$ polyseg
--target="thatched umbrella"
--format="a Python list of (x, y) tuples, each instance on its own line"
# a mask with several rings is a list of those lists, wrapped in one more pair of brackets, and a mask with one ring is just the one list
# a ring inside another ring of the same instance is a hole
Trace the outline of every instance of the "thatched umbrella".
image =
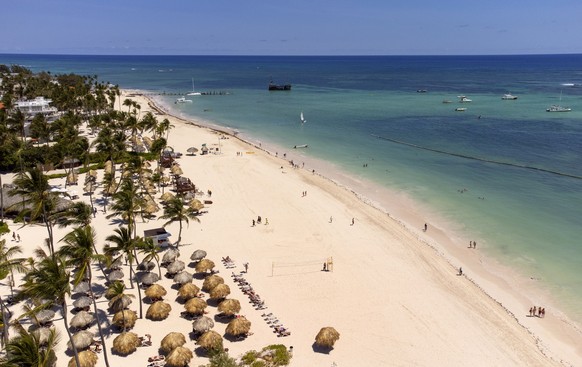
[(208, 259), (202, 259), (201, 261), (197, 263), (195, 268), (196, 272), (205, 272), (209, 270), (212, 270), (215, 266), (214, 262)]
[(171, 168), (171, 173), (177, 176), (178, 176), (183, 174), (183, 170), (181, 168), (178, 164), (174, 164)]
[(214, 326), (214, 322), (211, 318), (204, 316), (203, 316), (192, 322), (194, 323), (193, 324), (193, 331), (199, 333), (203, 333), (213, 328)]
[(51, 310), (47, 309), (48, 310), (42, 310), (36, 313), (36, 314), (32, 319), (33, 323), (40, 325), (42, 325), (48, 323), (52, 320), (55, 315), (55, 312)]
[(41, 327), (37, 327), (31, 331), (32, 335), (37, 338), (39, 345), (43, 346), (48, 343), (49, 338), (51, 334), (51, 330), (56, 332), (54, 328)]
[(171, 310), (171, 306), (167, 303), (160, 301), (158, 301), (151, 304), (146, 313), (146, 318), (155, 321), (159, 321), (163, 320), (167, 318)]
[(193, 278), (192, 274), (186, 271), (182, 271), (175, 275), (173, 279), (174, 283), (180, 284), (181, 285), (192, 282)]
[(227, 299), (223, 301), (218, 305), (218, 311), (226, 315), (233, 315), (239, 312), (241, 308), (241, 305), (239, 301), (235, 299)]
[(161, 300), (167, 293), (167, 292), (164, 287), (158, 284), (153, 284), (146, 289), (145, 294), (148, 297), (152, 300)]
[(197, 296), (200, 291), (200, 290), (195, 284), (191, 283), (187, 283), (183, 285), (182, 285), (179, 290), (178, 292), (178, 296), (184, 300), (188, 300)]
[(183, 346), (186, 342), (184, 334), (177, 332), (171, 332), (165, 336), (161, 341), (161, 345), (160, 349), (165, 353), (169, 353), (175, 348)]
[(186, 366), (190, 362), (193, 357), (193, 353), (190, 349), (181, 346), (176, 348), (170, 352), (165, 360), (165, 366), (172, 367), (182, 367)]
[(119, 270), (114, 270), (110, 272), (107, 277), (110, 282), (112, 281), (124, 279), (124, 275), (123, 271)]
[(76, 293), (83, 293), (87, 294), (90, 290), (90, 288), (88, 282), (80, 282), (73, 288), (73, 292)]
[(97, 171), (93, 169), (90, 169), (87, 174), (88, 175), (95, 178), (97, 177)]
[(200, 336), (197, 341), (196, 344), (208, 350), (218, 349), (222, 349), (223, 341), (221, 335), (215, 331), (209, 330)]
[(184, 305), (184, 307), (187, 313), (194, 315), (200, 315), (204, 313), (204, 309), (208, 306), (205, 300), (196, 297), (188, 300)]
[(175, 260), (175, 261), (168, 265), (167, 270), (168, 273), (171, 274), (176, 274), (181, 271), (184, 270), (185, 266), (185, 264), (183, 261), (179, 260)]
[(218, 285), (220, 284), (224, 284), (224, 279), (216, 274), (212, 274), (214, 275), (209, 276), (204, 280), (202, 288), (203, 291), (208, 292), (210, 291)]
[(148, 286), (149, 286), (155, 283), (159, 280), (159, 278), (158, 274), (151, 272), (147, 272), (140, 276), (140, 282), (145, 285)]
[(206, 257), (207, 256), (207, 252), (203, 250), (199, 249), (195, 251), (194, 251), (191, 256), (190, 259), (194, 261), (198, 261)]
[(114, 315), (112, 323), (116, 326), (124, 330), (130, 329), (134, 327), (137, 319), (137, 315), (135, 311), (131, 310), (124, 310), (118, 312)]
[(228, 285), (224, 284), (219, 284), (210, 291), (210, 298), (216, 299), (220, 299), (224, 298), (230, 294), (230, 289)]
[(150, 271), (154, 269), (156, 265), (155, 264), (153, 261), (142, 261), (137, 267), (138, 270), (145, 271)]
[(187, 149), (187, 153), (189, 153), (193, 155), (195, 153), (199, 151), (198, 148), (194, 147), (191, 147)]
[[(147, 136), (142, 138), (144, 144), (147, 148), (149, 150), (151, 149), (153, 142), (153, 141), (149, 136), (148, 138)], [(150, 163), (147, 161), (145, 161), (144, 164), (146, 163)]]
[(115, 270), (119, 270), (123, 264), (123, 261), (121, 257), (118, 257), (109, 265), (108, 270), (112, 270), (111, 271)]
[(78, 181), (77, 175), (75, 172), (71, 172), (67, 175), (66, 182), (69, 185), (73, 185), (77, 183)]
[[(94, 367), (97, 363), (98, 357), (96, 353), (92, 351), (86, 350), (78, 353), (79, 363), (80, 363), (80, 367)], [(77, 365), (74, 357), (72, 357), (68, 363), (68, 367), (77, 367)]]
[(340, 335), (333, 327), (323, 327), (315, 337), (315, 344), (323, 347), (332, 348), (335, 342), (339, 339)]
[(71, 319), (70, 323), (71, 327), (78, 328), (84, 328), (86, 327), (95, 321), (95, 319), (94, 315), (86, 311), (80, 311)]
[(104, 172), (108, 174), (112, 174), (113, 172), (113, 165), (111, 161), (109, 160), (105, 162), (104, 167)]
[(74, 301), (73, 304), (74, 307), (80, 309), (88, 307), (92, 305), (92, 300), (90, 297), (86, 296), (82, 296)]
[(111, 311), (116, 312), (118, 312), (122, 310), (127, 308), (132, 302), (132, 300), (129, 296), (124, 294), (120, 297), (109, 301), (108, 305)]
[(174, 262), (180, 255), (179, 249), (171, 248), (165, 252), (163, 257), (162, 258), (162, 263), (164, 264), (168, 264)]
[(199, 211), (204, 208), (204, 204), (197, 199), (193, 199), (189, 204), (189, 207), (194, 210), (197, 211)]
[(130, 354), (136, 351), (141, 344), (141, 342), (137, 334), (130, 332), (124, 332), (119, 335), (113, 340), (113, 345), (112, 350), (117, 354), (125, 356)]
[[(88, 331), (82, 331), (75, 333), (72, 337), (72, 341), (77, 349), (84, 349), (88, 347), (93, 343), (94, 337), (93, 333), (92, 333)], [(71, 342), (69, 340), (68, 344), (68, 348), (72, 350)]]
[[(113, 298), (117, 295), (114, 285), (118, 283), (124, 284), (118, 281), (115, 281), (110, 284), (108, 289), (105, 291), (104, 295), (107, 300), (111, 300)], [(125, 289), (125, 285), (123, 285), (124, 290)]]
[(165, 192), (165, 193), (161, 195), (160, 200), (163, 201), (168, 201), (174, 198), (176, 196), (173, 193), (169, 192)]
[(228, 334), (235, 336), (246, 334), (250, 331), (251, 323), (251, 322), (244, 317), (237, 317), (230, 321), (226, 328), (225, 332)]

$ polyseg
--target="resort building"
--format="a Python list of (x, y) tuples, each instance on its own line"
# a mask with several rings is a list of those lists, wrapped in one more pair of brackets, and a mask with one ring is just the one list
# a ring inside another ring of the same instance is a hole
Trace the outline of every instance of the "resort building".
[(33, 100), (21, 100), (15, 102), (15, 107), (19, 109), (24, 114), (31, 118), (35, 115), (39, 113), (46, 115), (51, 115), (55, 114), (58, 110), (54, 107), (50, 106), (50, 103), (52, 103), (52, 100), (41, 97), (37, 97)]

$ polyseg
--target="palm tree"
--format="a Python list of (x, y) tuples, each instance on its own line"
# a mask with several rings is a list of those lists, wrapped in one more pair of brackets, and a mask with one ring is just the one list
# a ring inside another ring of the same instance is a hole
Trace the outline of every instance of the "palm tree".
[(93, 211), (90, 205), (83, 202), (75, 202), (62, 211), (57, 213), (55, 216), (57, 219), (57, 224), (61, 227), (66, 227), (71, 225), (80, 226), (86, 226), (90, 224), (92, 220), (93, 216), (92, 217)]
[[(88, 278), (89, 288), (92, 289), (92, 271), (91, 266), (92, 262), (99, 262), (105, 260), (105, 256), (98, 254), (95, 250), (96, 233), (92, 227), (88, 225), (87, 226), (79, 227), (70, 232), (61, 240), (64, 244), (59, 250), (59, 254), (64, 258), (68, 259), (68, 264), (73, 265), (77, 268), (77, 273), (74, 281), (74, 285), (78, 284), (86, 277)], [(95, 316), (97, 317), (97, 323), (104, 354), (105, 366), (109, 366), (105, 341), (102, 330), (97, 305), (94, 297), (92, 297)]]
[[(0, 240), (0, 281), (10, 275), (9, 283), (12, 297), (13, 295), (13, 281), (14, 277), (13, 272), (14, 270), (21, 273), (26, 271), (27, 269), (24, 264), (27, 259), (21, 258), (14, 258), (14, 256), (22, 252), (21, 248), (19, 246), (7, 247), (5, 240)], [(9, 331), (7, 308), (0, 294), (0, 311), (2, 315), (3, 339), (3, 344), (8, 343)]]
[(29, 216), (29, 223), (40, 217), (44, 223), (47, 229), (51, 255), (54, 254), (53, 223), (52, 213), (56, 210), (57, 204), (57, 194), (50, 191), (50, 187), (48, 179), (40, 169), (36, 168), (32, 168), (25, 172), (18, 172), (14, 181), (15, 188), (8, 193), (13, 196), (18, 195), (23, 197), (21, 216)]
[[(113, 305), (118, 302), (122, 302), (123, 297), (127, 297), (134, 298), (134, 294), (125, 294), (125, 284), (119, 281), (115, 281), (110, 284), (108, 291), (110, 295), (110, 299), (109, 301), (111, 305)], [(123, 325), (126, 325), (125, 318), (125, 313), (122, 311)]]
[(56, 365), (57, 359), (55, 352), (55, 348), (60, 339), (55, 329), (50, 329), (48, 339), (42, 343), (39, 336), (28, 332), (18, 323), (17, 328), (18, 336), (10, 340), (6, 346), (6, 355), (0, 361), (0, 366), (13, 367), (52, 367)]
[(145, 255), (143, 261), (148, 262), (153, 260), (156, 262), (158, 269), (160, 280), (161, 278), (161, 269), (159, 261), (160, 259), (159, 252), (161, 248), (156, 242), (155, 244), (151, 237), (143, 239), (139, 248), (139, 252)]
[[(129, 227), (119, 227), (114, 230), (115, 234), (107, 237), (106, 240), (114, 245), (110, 245), (104, 248), (106, 254), (110, 256), (117, 254), (117, 260), (125, 256), (129, 263), (130, 271), (130, 283), (133, 288), (133, 281), (134, 275), (133, 264), (137, 261), (136, 252), (138, 246), (141, 240), (141, 238), (133, 239)], [(139, 296), (140, 306), (140, 318), (143, 317), (141, 290), (138, 282), (137, 288)]]
[(140, 211), (143, 206), (143, 201), (144, 201), (138, 193), (138, 187), (130, 177), (122, 181), (120, 189), (113, 195), (114, 204), (111, 207), (112, 213), (107, 216), (108, 219), (115, 216), (119, 216), (127, 222), (129, 233), (135, 236), (135, 216)]
[(181, 240), (181, 236), (183, 225), (182, 223), (185, 222), (189, 226), (189, 219), (192, 219), (198, 222), (200, 220), (196, 217), (199, 215), (199, 211), (188, 206), (184, 204), (183, 198), (177, 196), (166, 202), (164, 208), (164, 214), (159, 218), (164, 219), (169, 219), (164, 225), (164, 227), (174, 222), (179, 222), (179, 232), (178, 239), (176, 243), (176, 247), (180, 245)]
[(59, 256), (54, 255), (51, 257), (44, 257), (25, 275), (23, 284), (20, 291), (17, 296), (20, 299), (30, 299), (38, 305), (33, 311), (50, 308), (54, 305), (60, 306), (63, 318), (64, 325), (71, 343), (77, 367), (80, 367), (77, 349), (72, 341), (72, 335), (69, 328), (68, 321), (68, 313), (66, 300), (69, 295), (70, 297), (71, 289), (69, 281), (70, 275), (66, 268), (66, 260)]

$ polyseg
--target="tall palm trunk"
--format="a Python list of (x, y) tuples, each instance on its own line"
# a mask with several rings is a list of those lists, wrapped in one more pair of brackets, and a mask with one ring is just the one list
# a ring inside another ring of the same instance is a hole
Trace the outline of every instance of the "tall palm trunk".
[[(109, 363), (108, 359), (107, 350), (103, 333), (100, 320), (99, 319), (99, 312), (98, 314), (99, 309), (97, 308), (96, 301), (94, 296), (91, 296), (92, 299), (94, 311), (97, 322), (98, 329), (101, 341), (104, 358), (105, 363), (107, 367), (109, 367)], [(92, 288), (92, 271), (90, 266), (89, 264), (88, 268), (89, 286), (91, 290)]]
[(1, 295), (0, 298), (0, 309), (2, 316), (2, 321), (3, 325), (2, 327), (3, 331), (2, 338), (2, 346), (4, 346), (8, 343), (9, 337), (9, 322), (7, 312), (10, 312), (2, 299)]
[(77, 367), (81, 367), (80, 360), (79, 362), (78, 352), (76, 347), (73, 342), (72, 335), (69, 328), (68, 321), (68, 312), (66, 302), (64, 299), (61, 304), (61, 308), (63, 316), (63, 320), (65, 327), (67, 333), (73, 350), (75, 362), (76, 362)]
[[(140, 319), (144, 318), (143, 317), (143, 303), (141, 293), (141, 285), (139, 281), (136, 276), (136, 281), (138, 293), (139, 301), (139, 305)], [(134, 246), (133, 250), (136, 263), (138, 262), (137, 253), (137, 251), (135, 247)]]

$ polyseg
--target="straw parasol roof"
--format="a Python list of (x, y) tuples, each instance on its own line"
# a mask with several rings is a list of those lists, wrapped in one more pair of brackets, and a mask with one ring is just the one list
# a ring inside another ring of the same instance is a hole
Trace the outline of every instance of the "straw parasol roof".
[(203, 314), (205, 308), (208, 306), (205, 300), (196, 297), (188, 300), (184, 305), (184, 307), (187, 313), (195, 315), (198, 314)]
[[(110, 284), (108, 289), (105, 291), (104, 295), (107, 300), (111, 300), (113, 298), (117, 295), (113, 285), (117, 283), (122, 283), (118, 281), (115, 281)], [(125, 286), (124, 284), (124, 288), (125, 290)]]
[[(152, 202), (147, 202), (144, 208), (143, 207), (143, 211), (149, 214), (152, 214), (160, 210), (159, 206), (156, 204)], [(154, 189), (152, 190), (148, 190), (149, 195), (150, 194), (154, 194), (156, 190)]]
[(32, 319), (33, 323), (40, 325), (45, 324), (51, 321), (55, 315), (55, 312), (51, 310), (47, 309), (48, 310), (42, 310), (36, 313), (36, 314)]
[(208, 292), (220, 284), (224, 284), (224, 279), (216, 274), (212, 274), (214, 275), (209, 276), (205, 279), (203, 283), (202, 290)]
[(170, 352), (165, 360), (165, 366), (172, 367), (183, 367), (187, 365), (193, 357), (193, 354), (191, 350), (185, 347), (180, 346), (176, 348)]
[(86, 311), (79, 311), (71, 320), (70, 325), (75, 328), (84, 328), (86, 327), (95, 321), (95, 319), (94, 315)]
[[(79, 363), (80, 363), (80, 367), (94, 367), (97, 363), (98, 357), (96, 353), (92, 351), (86, 350), (87, 351), (82, 351), (78, 353)], [(77, 367), (76, 362), (74, 357), (72, 357), (68, 363), (68, 367)]]
[(144, 284), (145, 285), (151, 285), (155, 283), (159, 280), (159, 278), (158, 274), (151, 272), (147, 272), (140, 276), (140, 282)]
[(115, 299), (110, 300), (108, 304), (109, 308), (114, 312), (118, 312), (126, 308), (132, 303), (132, 299), (127, 295), (125, 294), (120, 297)]
[(230, 321), (226, 328), (225, 333), (235, 336), (246, 334), (250, 331), (251, 323), (251, 322), (244, 317), (237, 317)]
[(179, 290), (178, 292), (178, 296), (184, 300), (188, 300), (197, 296), (200, 291), (200, 290), (195, 284), (191, 283), (187, 283), (183, 285), (182, 285)]
[(207, 252), (203, 250), (199, 249), (195, 251), (194, 251), (191, 256), (190, 259), (194, 261), (198, 261), (206, 257), (207, 256)]
[(112, 323), (116, 326), (124, 330), (130, 329), (134, 327), (137, 319), (137, 315), (135, 311), (131, 310), (124, 310), (118, 312), (114, 315)]
[(160, 200), (164, 201), (168, 201), (174, 198), (176, 196), (173, 193), (169, 192), (165, 192), (165, 193), (161, 195)]
[(171, 274), (176, 274), (181, 271), (184, 270), (185, 266), (185, 264), (183, 261), (179, 260), (175, 260), (175, 261), (168, 265), (167, 270), (168, 273)]
[(186, 342), (184, 334), (177, 332), (171, 332), (165, 336), (161, 341), (161, 345), (160, 349), (165, 353), (169, 353), (175, 348), (183, 346)]
[(113, 172), (113, 165), (111, 161), (109, 160), (105, 162), (104, 167), (104, 172), (110, 174), (114, 173)]
[(74, 287), (73, 292), (76, 293), (88, 293), (90, 289), (88, 282), (80, 282)]
[(215, 331), (210, 330), (201, 335), (196, 344), (208, 350), (211, 349), (218, 349), (222, 348), (223, 342), (221, 335)]
[(193, 330), (194, 332), (203, 333), (213, 328), (214, 326), (214, 322), (211, 318), (204, 316), (203, 316), (192, 322), (194, 323), (191, 325), (193, 326)]
[(43, 346), (44, 345), (48, 342), (51, 332), (52, 331), (56, 332), (55, 328), (39, 327), (36, 328), (31, 331), (32, 335), (37, 338), (39, 345)]
[(124, 279), (124, 275), (123, 271), (119, 270), (112, 270), (107, 277), (110, 282), (112, 281)]
[(175, 275), (173, 279), (174, 283), (180, 284), (181, 285), (192, 282), (193, 278), (192, 274), (186, 271), (182, 271)]
[(172, 175), (173, 174), (178, 176), (183, 174), (183, 170), (181, 168), (178, 164), (174, 164), (171, 168)]
[(224, 284), (219, 284), (210, 291), (210, 298), (216, 299), (220, 299), (224, 298), (230, 294), (230, 289), (228, 285)]
[(123, 263), (121, 256), (112, 261), (108, 268), (108, 270), (120, 270)]
[(179, 249), (171, 248), (165, 252), (163, 257), (162, 258), (162, 263), (171, 263), (177, 259), (180, 255)]
[(97, 176), (97, 171), (93, 169), (90, 169), (87, 173), (89, 176), (94, 177), (96, 178)]
[(189, 207), (194, 210), (197, 211), (199, 211), (204, 208), (204, 204), (200, 201), (198, 199), (194, 199), (189, 203)]
[(163, 320), (167, 318), (171, 310), (170, 304), (160, 301), (158, 301), (151, 304), (146, 313), (146, 318), (155, 321), (159, 321)]
[(125, 356), (130, 354), (136, 351), (137, 347), (141, 345), (141, 342), (137, 334), (130, 332), (124, 332), (119, 335), (113, 340), (113, 345), (112, 350), (117, 354)]
[(335, 342), (339, 339), (340, 335), (333, 327), (323, 327), (315, 337), (315, 344), (323, 347), (332, 348)]
[(137, 267), (138, 270), (145, 271), (150, 271), (154, 269), (156, 265), (155, 264), (153, 261), (142, 261)]
[(208, 259), (203, 259), (195, 265), (197, 266), (195, 268), (196, 272), (205, 272), (213, 269), (215, 265), (214, 262)]
[(148, 297), (153, 300), (161, 300), (167, 293), (167, 292), (164, 287), (158, 284), (153, 284), (146, 289), (145, 294)]
[(73, 302), (73, 306), (76, 308), (83, 308), (88, 307), (92, 304), (92, 300), (90, 297), (86, 296), (83, 296), (77, 299)]
[(239, 312), (241, 308), (241, 305), (239, 301), (235, 299), (227, 299), (223, 301), (218, 305), (218, 311), (226, 315), (233, 315)]
[[(94, 337), (93, 333), (92, 333), (88, 331), (82, 331), (75, 333), (72, 337), (72, 341), (77, 349), (84, 349), (90, 346), (93, 342)], [(68, 348), (72, 350), (71, 342), (69, 340), (68, 344)]]
[(194, 147), (191, 147), (187, 149), (187, 153), (193, 154), (199, 151), (198, 148)]

